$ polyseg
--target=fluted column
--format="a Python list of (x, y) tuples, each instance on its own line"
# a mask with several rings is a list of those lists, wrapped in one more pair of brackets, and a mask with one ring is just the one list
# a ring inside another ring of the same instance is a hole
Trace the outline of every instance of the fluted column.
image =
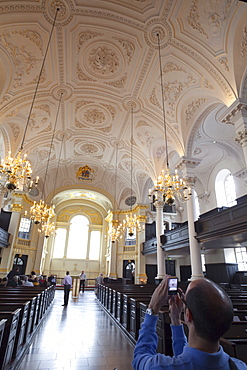
[(201, 260), (201, 251), (200, 246), (195, 237), (197, 235), (195, 231), (194, 222), (196, 218), (195, 209), (194, 202), (195, 204), (195, 196), (193, 188), (194, 186), (194, 168), (199, 165), (201, 160), (196, 159), (187, 157), (182, 157), (180, 162), (177, 167), (178, 169), (183, 170), (184, 175), (187, 179), (187, 184), (191, 187), (192, 191), (192, 195), (188, 201), (186, 202), (187, 208), (188, 229), (189, 235), (189, 241), (190, 255), (192, 275), (190, 280), (194, 280), (203, 277), (202, 265)]
[(156, 228), (157, 248), (157, 275), (156, 279), (160, 280), (164, 277), (166, 273), (165, 268), (165, 255), (163, 249), (162, 250), (161, 245), (160, 236), (164, 234), (163, 225), (163, 211), (164, 203), (162, 194), (160, 194), (160, 195), (154, 204), (156, 208)]

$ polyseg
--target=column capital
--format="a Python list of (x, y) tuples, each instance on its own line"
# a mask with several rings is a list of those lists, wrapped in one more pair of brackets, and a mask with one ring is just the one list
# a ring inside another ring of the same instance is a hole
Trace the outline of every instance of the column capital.
[(191, 170), (195, 168), (201, 163), (202, 159), (200, 159), (189, 157), (184, 156), (180, 158), (179, 162), (175, 166), (177, 170), (181, 170), (186, 169), (186, 170), (190, 169)]
[(162, 196), (162, 201), (161, 199), (157, 199), (154, 203), (154, 205), (156, 208), (157, 209), (162, 209), (162, 211), (165, 203), (163, 200), (163, 194)]
[(235, 141), (243, 147), (244, 146), (247, 144), (247, 127), (242, 130), (237, 132), (237, 136), (235, 137)]
[(239, 98), (234, 101), (234, 103), (229, 107), (228, 107), (224, 113), (218, 117), (218, 120), (222, 122), (222, 123), (234, 125), (239, 119), (240, 117), (247, 118), (247, 100), (240, 98)]

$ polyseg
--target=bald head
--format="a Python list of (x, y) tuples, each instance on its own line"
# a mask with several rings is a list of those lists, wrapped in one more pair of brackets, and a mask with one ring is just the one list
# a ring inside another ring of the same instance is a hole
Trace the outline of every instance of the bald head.
[(185, 298), (187, 305), (187, 307), (191, 312), (197, 335), (212, 342), (217, 342), (220, 338), (229, 328), (233, 319), (233, 310), (231, 301), (225, 292), (215, 283), (207, 279), (199, 279), (191, 282), (186, 292)]

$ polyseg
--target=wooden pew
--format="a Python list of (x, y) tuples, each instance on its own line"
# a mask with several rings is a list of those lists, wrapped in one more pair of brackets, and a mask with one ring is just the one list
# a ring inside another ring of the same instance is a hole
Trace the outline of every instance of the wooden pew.
[(4, 319), (0, 320), (0, 352), (2, 351), (1, 348), (2, 341), (4, 332), (5, 325), (7, 321), (7, 319)]
[(9, 366), (12, 360), (12, 356), (16, 337), (18, 327), (18, 323), (21, 310), (20, 308), (19, 308), (12, 312), (6, 311), (1, 311), (0, 314), (0, 320), (3, 319), (7, 319), (7, 321), (5, 325), (4, 331), (1, 348), (0, 359), (0, 370), (3, 370)]
[(24, 344), (24, 339), (26, 338), (25, 333), (26, 333), (29, 320), (29, 316), (30, 312), (29, 307), (31, 303), (30, 301), (26, 301), (25, 303), (13, 304), (1, 304), (0, 309), (0, 315), (2, 311), (8, 311), (12, 312), (19, 308), (21, 309), (19, 317), (18, 324), (15, 341), (12, 356), (14, 358), (22, 345)]

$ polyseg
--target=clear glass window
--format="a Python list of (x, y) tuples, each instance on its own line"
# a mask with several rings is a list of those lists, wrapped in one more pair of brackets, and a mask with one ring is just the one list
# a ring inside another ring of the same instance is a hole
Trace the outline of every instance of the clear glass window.
[(215, 182), (215, 188), (217, 203), (217, 207), (229, 207), (233, 206), (237, 204), (236, 199), (236, 193), (234, 181), (233, 177), (228, 169), (223, 169), (217, 174)]
[(87, 254), (88, 232), (89, 221), (88, 221), (87, 217), (86, 217), (82, 215), (77, 215), (72, 218), (70, 227), (68, 243), (67, 256), (67, 258), (76, 259), (86, 259)]
[(247, 251), (246, 247), (238, 247), (240, 248), (235, 248), (236, 260), (238, 264), (238, 267), (239, 271), (246, 271), (247, 269)]
[(90, 244), (89, 257), (90, 260), (98, 260), (99, 258), (100, 249), (101, 237), (101, 232), (96, 230), (91, 232)]
[(66, 239), (66, 229), (62, 228), (58, 228), (56, 231), (55, 236), (56, 234), (55, 239), (53, 253), (53, 257), (56, 258), (63, 258), (64, 256), (65, 245)]
[(29, 218), (23, 217), (22, 217), (20, 221), (20, 223), (18, 233), (18, 238), (26, 239), (30, 239), (31, 224), (31, 220)]
[(128, 234), (130, 233), (129, 227), (128, 229), (127, 227), (125, 234), (125, 246), (131, 246), (136, 245), (136, 230), (134, 227), (133, 231), (133, 235)]
[(225, 179), (224, 185), (225, 189), (226, 202), (229, 207), (233, 206), (237, 204), (236, 200), (236, 196), (234, 180), (232, 175), (230, 173)]

